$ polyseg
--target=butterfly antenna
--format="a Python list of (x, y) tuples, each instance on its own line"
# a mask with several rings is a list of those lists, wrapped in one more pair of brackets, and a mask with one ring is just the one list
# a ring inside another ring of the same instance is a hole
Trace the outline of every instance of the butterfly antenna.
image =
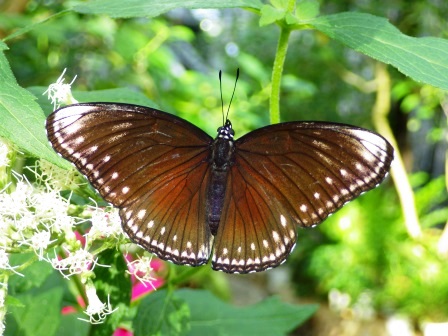
[(229, 104), (228, 109), (226, 115), (226, 120), (227, 120), (230, 108), (234, 95), (236, 89), (236, 85), (239, 78), (239, 68), (237, 68), (237, 70), (235, 82), (234, 87), (231, 98)]
[(225, 123), (224, 116), (224, 107), (222, 91), (222, 72), (220, 69), (219, 74), (220, 91), (221, 97), (222, 110), (223, 124), (222, 123), (223, 127)]

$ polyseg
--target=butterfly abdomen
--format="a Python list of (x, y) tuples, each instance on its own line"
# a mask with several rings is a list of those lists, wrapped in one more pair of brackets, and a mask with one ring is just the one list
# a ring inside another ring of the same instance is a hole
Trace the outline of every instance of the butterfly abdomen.
[(206, 205), (207, 223), (212, 234), (216, 235), (221, 217), (222, 209), (224, 204), (228, 173), (230, 168), (234, 162), (234, 154), (233, 131), (231, 128), (230, 120), (225, 125), (218, 130), (218, 135), (212, 144), (211, 163), (211, 171)]

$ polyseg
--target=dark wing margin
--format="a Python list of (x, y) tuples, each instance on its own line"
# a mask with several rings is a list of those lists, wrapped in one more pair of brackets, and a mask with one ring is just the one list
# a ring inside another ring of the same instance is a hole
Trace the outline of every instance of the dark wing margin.
[(207, 134), (192, 124), (170, 114), (150, 108), (126, 104), (104, 103), (73, 104), (53, 112), (47, 119), (47, 135), (54, 149), (71, 162), (84, 174), (105, 200), (119, 208), (123, 229), (133, 241), (161, 258), (175, 263), (196, 266), (207, 262), (211, 248), (211, 233), (204, 223), (206, 188), (209, 173), (208, 148), (212, 140)]
[(393, 157), (393, 148), (384, 138), (377, 134), (361, 128), (342, 124), (315, 122), (292, 122), (264, 127), (248, 134), (236, 141), (235, 164), (232, 166), (227, 187), (227, 195), (218, 232), (215, 241), (212, 263), (214, 269), (232, 273), (244, 273), (261, 271), (277, 266), (283, 262), (294, 247), (297, 227), (311, 227), (320, 223), (346, 203), (378, 185), (388, 173)]

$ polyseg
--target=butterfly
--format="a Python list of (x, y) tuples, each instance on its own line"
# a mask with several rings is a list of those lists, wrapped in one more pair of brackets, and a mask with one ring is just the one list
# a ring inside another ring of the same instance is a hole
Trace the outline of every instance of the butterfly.
[(162, 259), (181, 265), (200, 266), (211, 260), (211, 268), (229, 273), (246, 273), (263, 271), (277, 266), (284, 262), (295, 246), (298, 227), (314, 227), (349, 201), (378, 185), (388, 173), (393, 157), (393, 147), (381, 136), (368, 130), (344, 124), (309, 121), (286, 122), (259, 128), (235, 140), (231, 121), (227, 119), (219, 129), (214, 139), (190, 122), (165, 112), (148, 107), (116, 103), (84, 103), (66, 106), (53, 112), (46, 120), (47, 135), (54, 149), (71, 162), (84, 174), (104, 199), (119, 209), (123, 229), (131, 240)]

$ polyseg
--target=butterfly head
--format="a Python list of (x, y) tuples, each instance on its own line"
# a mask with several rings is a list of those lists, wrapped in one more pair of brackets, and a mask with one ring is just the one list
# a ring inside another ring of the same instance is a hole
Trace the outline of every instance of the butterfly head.
[(232, 129), (232, 125), (230, 121), (230, 120), (227, 119), (224, 125), (224, 126), (219, 127), (217, 131), (218, 133), (218, 138), (224, 139), (233, 140), (234, 134), (234, 130)]

